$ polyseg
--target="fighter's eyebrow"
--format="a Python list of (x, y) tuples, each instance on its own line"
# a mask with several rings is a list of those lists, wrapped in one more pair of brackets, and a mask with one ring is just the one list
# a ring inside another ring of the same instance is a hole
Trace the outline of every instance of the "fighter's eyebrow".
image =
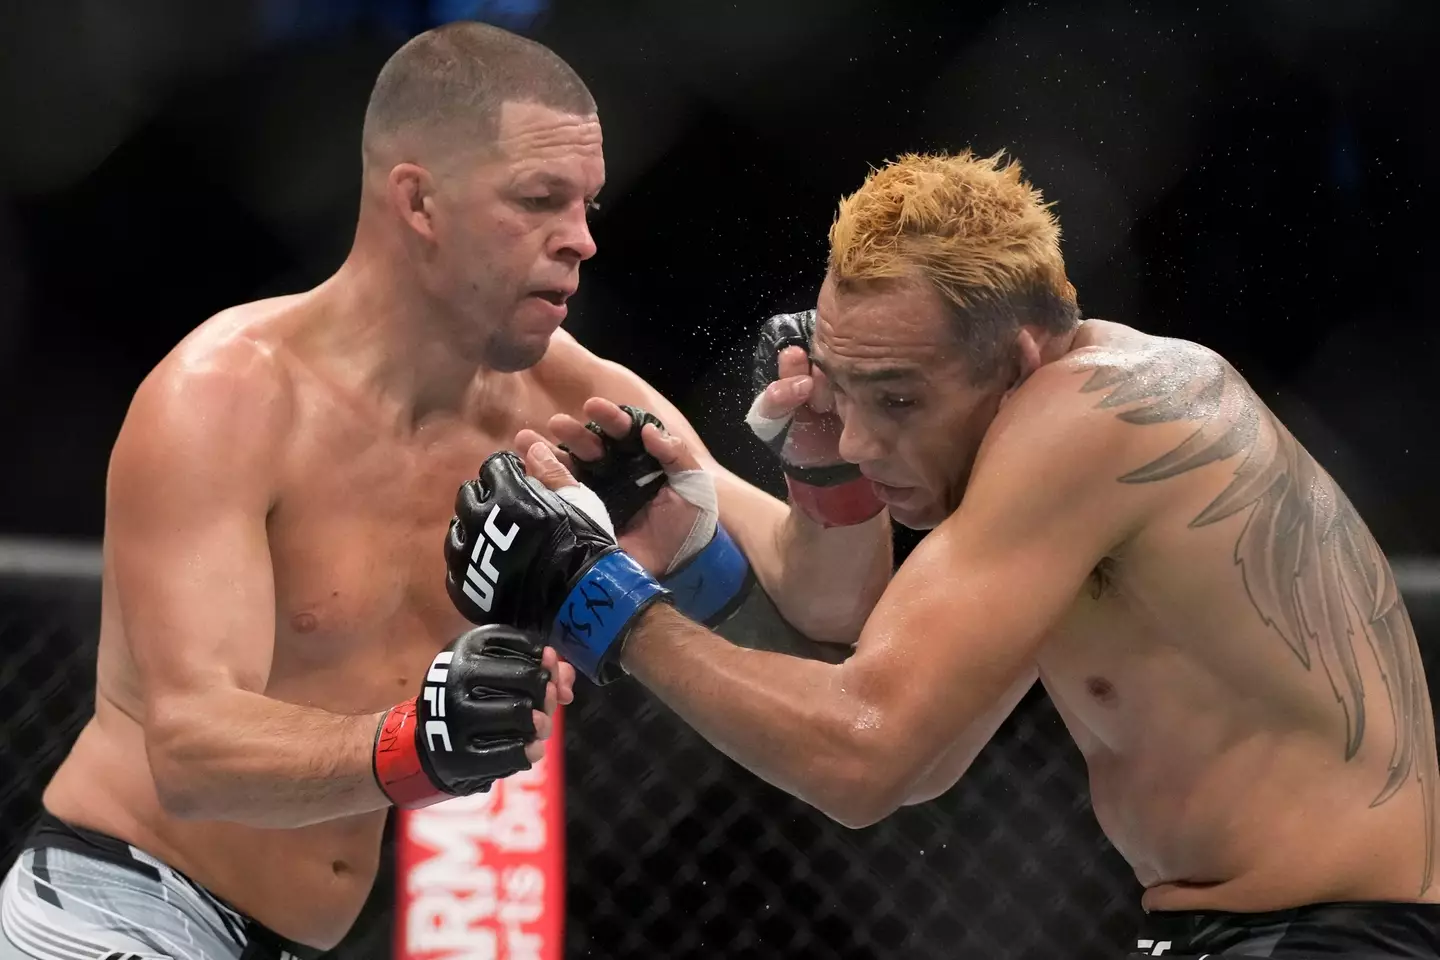
[(912, 365), (900, 365), (869, 367), (858, 369), (833, 369), (812, 355), (811, 363), (831, 380), (839, 379), (848, 382), (877, 382), (916, 379), (922, 375), (920, 369)]
[(518, 179), (523, 182), (534, 183), (554, 188), (573, 188), (574, 184), (568, 177), (550, 172), (544, 171), (531, 171), (520, 175)]

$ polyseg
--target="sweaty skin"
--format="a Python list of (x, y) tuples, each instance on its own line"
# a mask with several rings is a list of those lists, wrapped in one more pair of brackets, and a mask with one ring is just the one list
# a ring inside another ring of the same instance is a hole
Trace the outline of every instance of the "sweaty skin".
[(1222, 358), (1198, 346), (1098, 324), (1086, 332), (1093, 345), (1070, 356), (1080, 396), (1134, 431), (1163, 431), (1177, 443), (1114, 478), (1118, 484), (1174, 489), (1150, 522), (1107, 558), (1039, 650), (1040, 676), (1088, 761), (1095, 813), (1112, 841), (1134, 866), (1151, 910), (1353, 899), (1440, 900), (1434, 885), (1436, 761), (1433, 720), (1415, 635), (1388, 563), (1346, 495)]
[[(1223, 359), (1204, 347), (1089, 320), (1049, 351), (1001, 401), (944, 513), (885, 590), (848, 661), (835, 666), (728, 648), (669, 609), (647, 610), (625, 650), (625, 667), (714, 743), (752, 771), (853, 826), (873, 823), (903, 804), (927, 800), (953, 785), (1038, 674), (1087, 760), (1096, 818), (1145, 888), (1146, 909), (1264, 911), (1317, 902), (1355, 900), (1440, 901), (1435, 877), (1436, 755), (1432, 715), (1413, 630), (1386, 559), (1343, 492)], [(841, 451), (877, 480), (895, 512), (921, 520), (937, 501), (924, 450), (902, 418), (935, 415), (962, 422), (962, 401), (929, 389), (902, 369), (911, 361), (937, 369), (924, 327), (887, 319), (882, 341), (852, 314), (843, 328), (826, 322), (827, 294), (822, 292), (815, 358), (835, 386), (848, 432)], [(870, 430), (861, 420), (894, 415), (901, 429)], [(883, 403), (864, 400), (871, 380), (887, 393)]]
[[(597, 251), (586, 218), (605, 179), (599, 121), (529, 101), (501, 104), (495, 143), (443, 149), (418, 164), (434, 144), (382, 137), (368, 144), (355, 246), (337, 274), (310, 292), (229, 309), (203, 324), (163, 360), (138, 389), (113, 451), (108, 479), (96, 712), (44, 794), (46, 809), (64, 820), (119, 837), (178, 869), (284, 937), (326, 949), (347, 932), (373, 884), (387, 802), (371, 775), (371, 752), (380, 711), (415, 695), (432, 657), (467, 626), (446, 597), (443, 545), (457, 489), (521, 430), (539, 430), (597, 393), (653, 411), (716, 472), (721, 518), (787, 620), (815, 639), (852, 644), (891, 570), (885, 518), (842, 531), (823, 530), (713, 464), (678, 411), (629, 370), (593, 356), (560, 330), (582, 263)], [(545, 652), (554, 679), (545, 710), (569, 700), (573, 670)], [(680, 542), (659, 538), (630, 546), (663, 562)], [(798, 572), (826, 580), (820, 592), (788, 589)], [(538, 739), (548, 732), (548, 716), (535, 713)], [(526, 747), (533, 762), (544, 744)]]
[[(345, 785), (360, 796), (355, 814), (290, 828), (178, 815), (162, 803), (147, 755), (146, 724), (156, 711), (122, 615), (149, 602), (149, 582), (133, 568), (153, 563), (166, 579), (211, 578), (196, 618), (230, 617), (220, 642), (246, 646), (242, 666), (263, 696), (352, 719), (373, 732), (375, 714), (412, 695), (433, 654), (467, 626), (445, 595), (442, 545), (457, 488), (522, 428), (541, 429), (557, 411), (576, 411), (597, 392), (658, 411), (672, 432), (700, 444), (680, 414), (631, 372), (593, 356), (560, 331), (540, 364), (519, 373), (486, 373), (469, 392), (462, 416), (437, 416), (413, 426), (399, 425), (375, 399), (345, 383), (311, 343), (313, 304), (305, 294), (227, 310), (201, 327), (160, 364), (138, 393), (111, 464), (96, 711), (43, 797), (48, 810), (64, 820), (117, 836), (160, 858), (284, 936), (323, 948), (336, 944), (352, 924), (375, 879), (385, 804), (370, 782)], [(175, 463), (197, 455), (219, 458), (217, 476), (235, 467), (222, 461), (232, 446), (263, 446), (266, 476), (246, 474), (256, 508), (254, 536), (230, 529), (219, 542), (156, 552), (127, 525), (127, 498), (162, 484), (171, 503), (209, 496), (207, 489), (180, 489), (165, 474), (168, 465), (130, 456), (126, 448), (170, 445), (177, 428), (156, 410), (178, 396), (191, 435), (227, 438), (202, 450), (174, 447)], [(729, 476), (721, 482), (722, 512), (736, 517), (731, 531), (771, 569), (782, 569), (773, 542), (788, 512), (784, 505)], [(291, 729), (235, 729), (233, 738), (307, 737), (304, 725)], [(264, 805), (263, 788), (235, 773), (235, 797)], [(222, 386), (223, 407), (192, 402), (196, 393)], [(210, 669), (177, 650), (185, 671)], [(357, 764), (369, 778), (367, 735)], [(883, 574), (860, 594), (878, 595)], [(317, 791), (333, 787), (317, 769)], [(250, 583), (246, 566), (265, 574)]]

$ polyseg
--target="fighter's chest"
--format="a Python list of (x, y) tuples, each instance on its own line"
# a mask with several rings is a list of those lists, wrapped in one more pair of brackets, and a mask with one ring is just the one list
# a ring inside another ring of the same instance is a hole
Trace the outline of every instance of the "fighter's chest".
[(426, 445), (380, 444), (331, 464), (317, 462), (282, 493), (268, 521), (276, 604), (276, 663), (299, 672), (318, 666), (328, 670), (360, 663), (413, 676), (436, 651), (467, 626), (446, 596), (443, 546), (459, 486), (476, 475), (481, 462), (502, 445), (496, 439), (475, 434)]
[(1133, 714), (1148, 697), (1146, 676), (1157, 648), (1156, 623), (1144, 604), (1131, 594), (1129, 585), (1115, 577), (1113, 570), (1101, 570), (1102, 575), (1087, 582), (1062, 618), (1047, 635), (1037, 657), (1042, 682), (1082, 750), (1089, 753), (1092, 745), (1118, 746)]

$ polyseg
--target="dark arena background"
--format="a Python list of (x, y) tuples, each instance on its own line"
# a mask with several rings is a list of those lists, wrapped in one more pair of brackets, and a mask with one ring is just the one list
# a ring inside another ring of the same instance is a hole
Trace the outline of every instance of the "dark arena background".
[[(0, 753), (0, 867), (7, 867), (38, 809), (41, 790), (91, 709), (99, 599), (99, 547), (107, 455), (135, 387), (188, 330), (224, 306), (314, 285), (344, 259), (357, 210), (359, 126), (370, 84), (383, 60), (410, 35), (449, 19), (486, 19), (552, 45), (593, 88), (604, 127), (608, 180), (593, 227), (601, 253), (587, 265), (566, 326), (586, 345), (635, 369), (676, 402), (724, 464), (778, 493), (781, 477), (745, 430), (746, 360), (756, 326), (771, 313), (813, 306), (835, 203), (875, 165), (909, 150), (1009, 150), (1056, 207), (1084, 313), (1207, 344), (1227, 356), (1349, 494), (1394, 562), (1434, 680), (1440, 633), (1440, 409), (1433, 198), (1440, 134), (1433, 94), (1434, 5), (1423, 0), (1070, 3), (873, 0), (511, 0), (14, 0), (0, 6)], [(1133, 939), (1140, 889), (1095, 826), (1080, 758), (1038, 687), (954, 790), (866, 829), (849, 831), (729, 763), (636, 685), (582, 686), (565, 719), (565, 956), (579, 958), (1106, 958)], [(396, 880), (389, 859), (368, 908), (334, 957), (371, 960), (397, 955)], [(916, 538), (897, 530), (901, 558)]]

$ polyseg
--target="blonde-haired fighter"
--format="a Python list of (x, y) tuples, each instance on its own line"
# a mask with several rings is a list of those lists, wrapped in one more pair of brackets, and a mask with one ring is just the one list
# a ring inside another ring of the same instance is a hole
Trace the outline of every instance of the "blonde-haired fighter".
[[(843, 424), (837, 453), (869, 480), (895, 520), (930, 532), (888, 585), (845, 663), (831, 664), (735, 647), (657, 603), (634, 614), (609, 655), (736, 761), (848, 825), (861, 826), (945, 791), (959, 778), (1038, 673), (1087, 760), (1099, 823), (1146, 888), (1147, 925), (1133, 949), (1144, 955), (1437, 957), (1440, 953), (1440, 891), (1435, 882), (1436, 757), (1431, 709), (1411, 624), (1384, 556), (1345, 494), (1224, 359), (1204, 347), (1097, 320), (1081, 321), (1052, 214), (1013, 162), (967, 155), (905, 157), (877, 171), (840, 205), (816, 312), (786, 321), (801, 339), (813, 323), (810, 358)], [(696, 468), (684, 442), (644, 427), (648, 449), (672, 472)], [(529, 469), (554, 489), (573, 482), (546, 446), (523, 441)], [(497, 464), (488, 477), (504, 513), (513, 509)], [(569, 637), (558, 648), (577, 665), (594, 652)], [(626, 547), (665, 531), (627, 531)]]

